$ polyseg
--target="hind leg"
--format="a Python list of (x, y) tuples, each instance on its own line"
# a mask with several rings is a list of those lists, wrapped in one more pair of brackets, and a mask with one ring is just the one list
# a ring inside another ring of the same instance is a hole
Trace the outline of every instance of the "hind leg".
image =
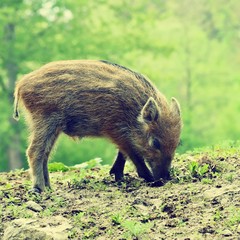
[(55, 125), (50, 126), (48, 121), (48, 125), (44, 124), (39, 124), (38, 122), (38, 126), (34, 128), (33, 129), (31, 137), (31, 142), (27, 151), (27, 154), (31, 172), (33, 184), (33, 191), (37, 192), (41, 192), (44, 190), (45, 186), (50, 187), (49, 175), (47, 165), (49, 155), (53, 145), (58, 135), (57, 128)]
[(50, 137), (49, 137), (47, 141), (47, 145), (45, 149), (45, 155), (43, 159), (43, 172), (45, 184), (45, 187), (51, 188), (49, 174), (48, 168), (48, 164), (49, 156), (56, 140), (59, 134), (59, 131), (56, 131), (52, 133)]
[(113, 166), (112, 167), (110, 171), (110, 175), (114, 174), (115, 176), (115, 180), (118, 181), (122, 180), (123, 178), (123, 173), (126, 160), (123, 154), (119, 151), (116, 159)]

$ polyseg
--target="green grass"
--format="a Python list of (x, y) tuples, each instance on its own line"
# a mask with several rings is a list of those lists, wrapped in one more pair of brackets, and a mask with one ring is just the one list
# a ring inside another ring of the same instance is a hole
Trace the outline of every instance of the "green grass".
[(137, 239), (141, 238), (145, 233), (148, 233), (153, 226), (153, 223), (149, 222), (150, 223), (142, 223), (137, 221), (129, 220), (123, 220), (121, 223), (122, 228), (127, 231), (122, 235), (127, 238), (131, 238), (133, 237)]

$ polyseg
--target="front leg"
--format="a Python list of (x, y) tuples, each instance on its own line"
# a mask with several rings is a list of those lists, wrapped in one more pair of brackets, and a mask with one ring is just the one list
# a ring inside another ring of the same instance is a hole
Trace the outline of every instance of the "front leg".
[(129, 156), (133, 162), (136, 167), (138, 174), (139, 177), (143, 178), (148, 182), (153, 182), (154, 180), (154, 178), (151, 172), (146, 165), (145, 161), (144, 160), (139, 154), (132, 152)]
[(119, 181), (123, 179), (124, 173), (123, 175), (124, 169), (124, 168), (126, 160), (123, 154), (119, 151), (116, 159), (110, 171), (110, 175), (114, 174), (115, 176), (115, 181)]

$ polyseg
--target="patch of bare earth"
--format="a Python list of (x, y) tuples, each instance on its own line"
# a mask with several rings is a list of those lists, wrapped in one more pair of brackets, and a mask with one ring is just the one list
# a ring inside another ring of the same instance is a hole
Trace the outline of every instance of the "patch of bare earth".
[[(81, 169), (74, 170), (63, 173), (61, 172), (51, 173), (52, 185), (53, 190), (44, 192), (40, 195), (35, 195), (28, 192), (30, 185), (27, 172), (0, 173), (0, 239), (105, 239), (226, 239), (240, 239), (240, 156), (238, 151), (223, 157), (205, 154), (178, 156), (174, 163), (172, 175), (173, 179), (161, 187), (150, 186), (136, 176), (134, 170), (126, 174), (124, 183), (115, 183), (112, 177), (108, 176), (109, 167), (96, 167), (83, 173)], [(199, 175), (195, 174), (191, 168), (187, 167), (192, 160), (199, 162), (200, 166), (208, 163), (208, 170), (203, 173), (199, 171)]]

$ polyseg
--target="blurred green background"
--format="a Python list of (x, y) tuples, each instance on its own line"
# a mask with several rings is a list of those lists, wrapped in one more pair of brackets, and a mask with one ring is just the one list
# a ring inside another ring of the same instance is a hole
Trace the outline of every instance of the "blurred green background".
[[(19, 122), (15, 122), (12, 118), (13, 93), (15, 81), (25, 74), (50, 61), (68, 59), (103, 59), (117, 63), (148, 76), (169, 99), (173, 96), (178, 99), (182, 107), (184, 126), (182, 137), (182, 145), (177, 151), (181, 153), (198, 147), (211, 145), (226, 140), (235, 141), (239, 139), (240, 127), (240, 73), (240, 1), (236, 0), (131, 0), (97, 0), (0, 0), (0, 171), (6, 171), (16, 168), (28, 167), (25, 154), (28, 133), (22, 116)], [(71, 165), (89, 160), (96, 157), (101, 157), (104, 163), (111, 163), (116, 151), (115, 147), (107, 141), (99, 140), (89, 140), (73, 141), (65, 136), (61, 136), (57, 144), (57, 149), (52, 161), (61, 161), (67, 165)]]

